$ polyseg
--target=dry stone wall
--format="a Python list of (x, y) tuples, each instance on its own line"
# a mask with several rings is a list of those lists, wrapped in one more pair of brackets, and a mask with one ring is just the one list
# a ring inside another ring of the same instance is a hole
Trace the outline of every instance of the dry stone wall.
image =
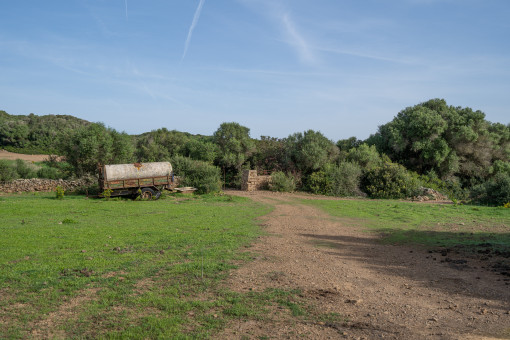
[(58, 179), (60, 180), (42, 179), (19, 179), (14, 181), (6, 182), (0, 182), (0, 192), (10, 193), (23, 192), (33, 192), (37, 191), (48, 192), (55, 191), (57, 186), (61, 186), (66, 191), (71, 191), (84, 186), (90, 185), (91, 183), (90, 179), (66, 180)]
[(241, 185), (241, 189), (245, 191), (251, 191), (262, 190), (267, 189), (271, 180), (271, 175), (258, 175), (257, 170), (244, 170), (243, 173)]

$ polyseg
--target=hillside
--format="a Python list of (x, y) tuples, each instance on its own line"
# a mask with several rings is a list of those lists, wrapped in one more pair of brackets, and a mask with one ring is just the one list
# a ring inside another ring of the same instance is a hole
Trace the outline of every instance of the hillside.
[(0, 148), (15, 152), (38, 154), (50, 154), (56, 152), (56, 141), (62, 136), (80, 127), (92, 124), (85, 120), (69, 115), (47, 115), (39, 116), (34, 114), (24, 115), (11, 115), (4, 111), (0, 111)]

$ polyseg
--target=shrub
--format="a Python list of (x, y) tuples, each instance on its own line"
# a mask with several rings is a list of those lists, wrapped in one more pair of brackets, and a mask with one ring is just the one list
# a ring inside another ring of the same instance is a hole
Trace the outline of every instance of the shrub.
[(11, 181), (15, 179), (19, 178), (19, 176), (15, 168), (10, 165), (8, 161), (4, 160), (0, 160), (0, 181)]
[(294, 179), (292, 175), (288, 175), (280, 171), (273, 173), (271, 177), (271, 182), (268, 188), (272, 191), (285, 192), (291, 192), (295, 190), (296, 188), (296, 184)]
[(420, 182), (409, 173), (406, 168), (399, 164), (386, 162), (381, 166), (375, 167), (367, 171), (363, 176), (361, 182), (361, 188), (370, 198), (404, 198), (414, 196), (417, 192), (420, 186)]
[[(106, 189), (102, 192), (101, 196), (107, 200), (110, 200), (111, 196), (111, 195), (113, 192), (113, 190), (111, 189)], [(141, 192), (139, 188), (140, 193), (141, 195)]]
[(62, 186), (57, 186), (55, 192), (56, 190), (56, 198), (60, 200), (62, 200), (64, 198), (65, 192)]
[(37, 176), (38, 178), (51, 179), (59, 179), (64, 177), (62, 173), (57, 168), (44, 166), (37, 170)]
[(15, 165), (16, 171), (21, 178), (27, 178), (25, 179), (37, 177), (36, 176), (36, 172), (33, 166), (30, 165), (26, 162), (20, 159), (17, 159)]
[(315, 172), (310, 175), (307, 180), (307, 184), (309, 191), (315, 194), (322, 194), (326, 195), (330, 193), (332, 184), (331, 179), (328, 175), (323, 169), (319, 171)]
[(361, 173), (361, 168), (356, 164), (349, 162), (342, 162), (338, 165), (329, 164), (325, 166), (323, 170), (318, 171), (311, 174), (308, 179), (308, 188), (312, 193), (336, 196), (351, 196), (360, 195), (359, 185)]
[(329, 173), (331, 180), (331, 194), (334, 196), (353, 196), (360, 195), (360, 191), (359, 186), (360, 182), (360, 178), (362, 171), (360, 167), (356, 164), (348, 162), (343, 162), (336, 166), (332, 167)]
[(474, 202), (480, 204), (497, 206), (501, 206), (510, 201), (510, 175), (503, 173), (498, 173), (498, 174), (484, 183), (473, 187), (471, 191), (470, 196)]
[(180, 184), (183, 186), (189, 186), (194, 187), (198, 190), (196, 192), (200, 194), (220, 191), (221, 187), (220, 170), (219, 168), (206, 162), (193, 160), (187, 157), (179, 156), (174, 156), (171, 161), (175, 175), (180, 177)]

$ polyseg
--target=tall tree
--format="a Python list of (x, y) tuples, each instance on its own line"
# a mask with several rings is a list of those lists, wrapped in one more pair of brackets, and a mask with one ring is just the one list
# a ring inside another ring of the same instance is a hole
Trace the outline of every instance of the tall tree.
[(98, 164), (112, 164), (129, 162), (133, 160), (133, 149), (132, 142), (128, 135), (124, 133), (119, 133), (110, 128), (106, 128), (102, 123), (94, 123), (87, 126), (82, 127), (72, 132), (60, 139), (59, 145), (60, 153), (73, 167), (76, 175), (80, 176), (88, 173), (92, 174), (97, 171)]
[(302, 133), (295, 133), (287, 138), (288, 149), (292, 159), (298, 169), (306, 174), (310, 173), (321, 168), (328, 163), (333, 162), (337, 159), (339, 152), (338, 147), (330, 140), (321, 133), (313, 130), (309, 130)]
[(456, 176), (466, 185), (473, 185), (487, 177), (492, 163), (496, 159), (507, 161), (510, 154), (510, 132), (509, 127), (502, 124), (493, 124), (485, 120), (485, 113), (467, 108), (448, 106), (443, 99), (433, 99), (415, 106), (404, 109), (390, 122), (379, 127), (378, 132), (366, 141), (370, 144), (374, 144), (380, 152), (385, 153), (393, 160), (404, 165), (411, 170), (426, 174), (435, 174), (444, 179)]
[(252, 153), (254, 150), (254, 143), (249, 135), (250, 129), (235, 122), (231, 122), (227, 123), (222, 123), (218, 129), (215, 132), (213, 136), (214, 142), (219, 146), (219, 152), (217, 160), (218, 164), (227, 168), (233, 168), (239, 171), (244, 163)]

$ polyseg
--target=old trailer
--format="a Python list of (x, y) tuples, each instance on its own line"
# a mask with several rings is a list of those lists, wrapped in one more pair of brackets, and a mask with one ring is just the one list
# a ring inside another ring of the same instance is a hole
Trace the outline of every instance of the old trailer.
[(161, 196), (161, 191), (165, 189), (172, 190), (175, 186), (175, 178), (173, 172), (172, 165), (168, 162), (151, 162), (149, 163), (119, 164), (105, 165), (99, 167), (99, 187), (101, 192), (100, 196), (130, 196), (135, 197), (140, 196), (144, 199), (157, 199)]

